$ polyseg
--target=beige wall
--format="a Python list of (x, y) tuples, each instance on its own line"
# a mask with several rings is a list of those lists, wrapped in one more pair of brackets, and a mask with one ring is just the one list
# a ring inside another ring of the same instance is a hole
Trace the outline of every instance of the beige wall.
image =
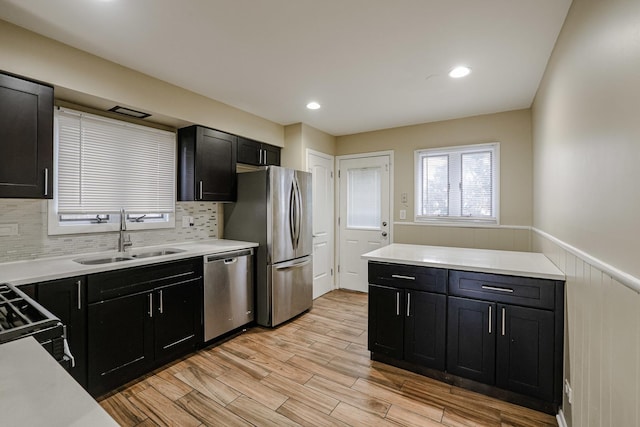
[(336, 145), (336, 137), (328, 134), (322, 131), (302, 123), (285, 126), (285, 147), (282, 152), (282, 166), (302, 170), (306, 169), (306, 153), (307, 149), (318, 151), (330, 155), (335, 155)]
[(111, 106), (116, 103), (173, 119), (178, 122), (200, 124), (266, 142), (278, 146), (284, 146), (284, 127), (278, 124), (124, 67), (60, 43), (0, 20), (0, 69), (49, 83), (57, 87), (56, 96), (79, 104), (112, 101)]
[(569, 404), (565, 395), (564, 410), (568, 423), (573, 426), (640, 426), (640, 296), (633, 288), (640, 291), (640, 239), (638, 184), (640, 180), (640, 121), (637, 116), (640, 109), (640, 2), (625, 0), (574, 0), (533, 105), (534, 176), (534, 227), (552, 237), (534, 235), (534, 249), (544, 251), (567, 275), (567, 319), (565, 355), (565, 375), (571, 382), (574, 392), (573, 404)]
[[(530, 234), (528, 228), (532, 222), (532, 178), (531, 113), (527, 109), (424, 124), (337, 137), (336, 155), (394, 150), (394, 242), (494, 249), (525, 250), (530, 250)], [(414, 151), (419, 149), (483, 143), (500, 142), (500, 217), (501, 227), (486, 228), (452, 227), (438, 227), (422, 225), (409, 225), (413, 220), (414, 198)], [(399, 209), (407, 209), (407, 220), (402, 222), (399, 218)], [(407, 193), (409, 203), (401, 204), (401, 193)]]

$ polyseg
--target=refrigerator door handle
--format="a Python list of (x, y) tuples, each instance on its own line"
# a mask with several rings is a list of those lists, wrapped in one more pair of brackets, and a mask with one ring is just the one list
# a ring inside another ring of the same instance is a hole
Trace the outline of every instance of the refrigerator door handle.
[(308, 265), (311, 261), (312, 260), (307, 260), (302, 262), (290, 264), (285, 265), (276, 267), (276, 270), (280, 271), (293, 269), (302, 267)]
[(298, 248), (299, 244), (300, 237), (301, 231), (302, 209), (301, 193), (299, 185), (297, 178), (294, 178), (294, 182), (296, 190), (296, 202), (297, 206), (296, 213), (296, 242), (295, 247)]
[(296, 232), (295, 228), (296, 214), (295, 186), (295, 185), (292, 181), (291, 189), (289, 196), (290, 197), (289, 202), (289, 224), (290, 238), (292, 247), (295, 251), (296, 247)]

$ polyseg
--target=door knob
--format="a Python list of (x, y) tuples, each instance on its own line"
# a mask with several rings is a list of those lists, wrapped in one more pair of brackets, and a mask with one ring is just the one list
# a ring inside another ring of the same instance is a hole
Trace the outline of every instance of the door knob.
[(382, 236), (385, 237), (387, 237), (387, 232), (382, 232)]
[(382, 225), (385, 226), (387, 226), (387, 222), (385, 221), (383, 221)]

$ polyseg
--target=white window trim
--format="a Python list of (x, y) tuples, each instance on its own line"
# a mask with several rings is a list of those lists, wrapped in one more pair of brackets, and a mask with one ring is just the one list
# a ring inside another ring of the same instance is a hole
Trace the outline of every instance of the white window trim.
[[(57, 192), (58, 184), (58, 140), (58, 122), (54, 119), (54, 198), (47, 201), (47, 235), (54, 235), (81, 234), (91, 233), (116, 232), (120, 231), (120, 213), (104, 212), (117, 216), (117, 221), (99, 224), (64, 224), (59, 221)], [(143, 222), (127, 221), (126, 224), (127, 231), (163, 229), (175, 228), (175, 218), (176, 212), (174, 203), (174, 211), (165, 213), (167, 216), (167, 221), (155, 221)], [(141, 126), (137, 125), (126, 124), (132, 126)], [(77, 112), (84, 114), (89, 113)]]
[[(460, 227), (464, 226), (469, 227), (485, 227), (489, 225), (496, 226), (500, 225), (500, 142), (487, 143), (459, 146), (443, 147), (428, 149), (420, 149), (414, 151), (414, 206), (413, 213), (414, 223), (427, 225), (450, 226)], [(419, 174), (420, 166), (420, 158), (425, 152), (434, 155), (456, 152), (482, 151), (490, 148), (494, 150), (495, 158), (494, 162), (493, 187), (494, 192), (493, 203), (494, 217), (489, 219), (458, 217), (434, 217), (428, 218), (418, 215), (418, 203), (421, 193), (421, 186)]]

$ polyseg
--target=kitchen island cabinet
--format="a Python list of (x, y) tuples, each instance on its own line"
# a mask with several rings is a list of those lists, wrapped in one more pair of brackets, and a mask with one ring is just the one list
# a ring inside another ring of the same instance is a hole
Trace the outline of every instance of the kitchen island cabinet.
[[(369, 261), (370, 304), (369, 311), (369, 347), (372, 359), (391, 364), (542, 411), (555, 414), (561, 402), (564, 306), (564, 276), (542, 254), (404, 245), (393, 244), (362, 256)], [(417, 269), (445, 271), (446, 287), (441, 294), (414, 290), (421, 279)], [(386, 280), (380, 280), (384, 269), (390, 270)], [(399, 319), (402, 310), (406, 310), (403, 321)], [(434, 338), (444, 329), (442, 339)], [(411, 318), (412, 311), (419, 317)], [(398, 281), (407, 281), (400, 287)], [(437, 360), (447, 360), (438, 365)]]
[(0, 73), (0, 198), (44, 198), (49, 199), (53, 197), (53, 87), (9, 74)]

